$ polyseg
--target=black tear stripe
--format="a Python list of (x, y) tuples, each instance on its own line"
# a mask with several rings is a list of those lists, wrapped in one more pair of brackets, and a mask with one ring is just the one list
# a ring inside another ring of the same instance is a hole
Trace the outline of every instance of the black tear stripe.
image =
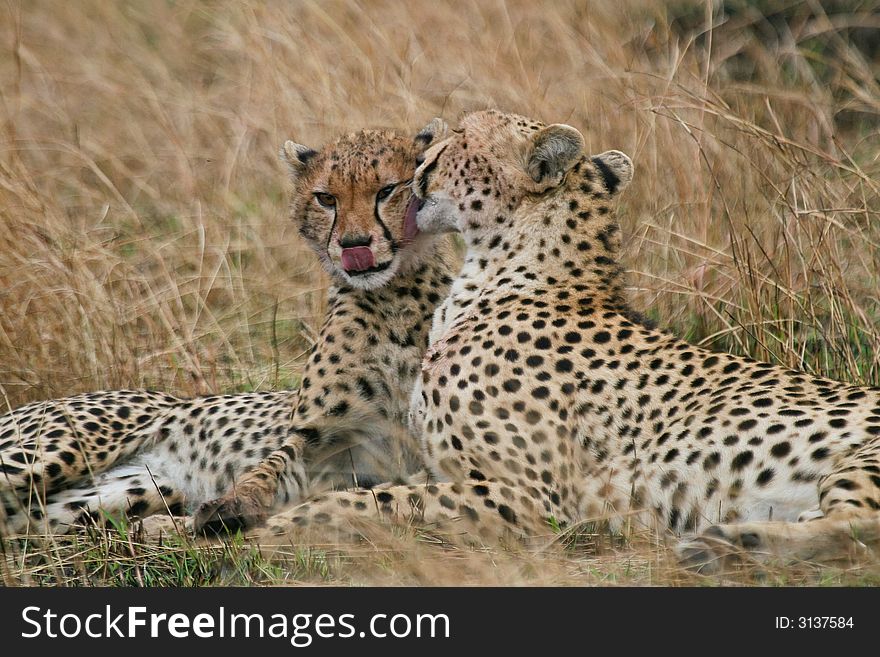
[(374, 217), (376, 221), (382, 229), (384, 236), (391, 246), (392, 251), (396, 251), (398, 249), (398, 245), (391, 232), (380, 216), (379, 207), (379, 200), (377, 199), (374, 205)]
[(620, 182), (620, 178), (609, 168), (607, 164), (598, 157), (593, 157), (592, 161), (598, 169), (610, 194), (614, 194), (616, 191)]
[(329, 253), (330, 245), (337, 220), (338, 212), (338, 204), (334, 204), (333, 209), (333, 218), (328, 235), (327, 241), (325, 246), (325, 250)]
[(419, 184), (419, 188), (422, 198), (427, 197), (427, 191), (428, 177), (436, 168), (439, 162), (439, 159), (448, 146), (448, 144), (439, 151), (434, 159), (425, 169), (422, 174)]

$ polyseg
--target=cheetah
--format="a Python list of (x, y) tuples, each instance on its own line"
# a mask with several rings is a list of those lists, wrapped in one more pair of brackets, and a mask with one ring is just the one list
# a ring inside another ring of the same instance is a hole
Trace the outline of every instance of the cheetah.
[(450, 240), (417, 232), (408, 184), (419, 156), (431, 142), (445, 135), (445, 124), (437, 118), (414, 138), (383, 129), (348, 134), (316, 151), (287, 141), (282, 150), (293, 181), (291, 215), (299, 231), (331, 276), (327, 317), (305, 366), (300, 389), (184, 399), (161, 392), (126, 390), (86, 393), (58, 400), (32, 403), (0, 417), (0, 533), (15, 534), (37, 531), (62, 533), (88, 519), (121, 514), (142, 518), (154, 514), (182, 515), (230, 490), (248, 491), (249, 476), (262, 483), (262, 467), (279, 465), (279, 473), (265, 493), (265, 508), (300, 500), (318, 488), (371, 484), (413, 472), (420, 464), (405, 427), (410, 391), (425, 349), (432, 314), (447, 292), (457, 262)]
[(717, 566), (727, 547), (738, 546), (757, 556), (776, 554), (798, 559), (832, 559), (880, 538), (880, 390), (848, 385), (766, 363), (700, 348), (638, 321), (627, 302), (619, 256), (620, 234), (611, 205), (632, 179), (633, 162), (620, 151), (585, 155), (583, 136), (574, 128), (490, 110), (466, 114), (451, 135), (428, 149), (413, 182), (421, 203), (416, 223), (423, 232), (460, 232), (467, 246), (465, 263), (447, 299), (437, 311), (410, 414), (433, 484), (387, 487), (371, 500), (364, 490), (325, 494), (273, 517), (254, 538), (263, 543), (295, 540), (304, 528), (316, 525), (342, 533), (360, 518), (453, 527), (466, 537), (547, 539), (556, 527), (603, 518), (615, 529), (638, 522), (666, 536), (685, 538), (678, 551), (686, 565)]
[[(407, 427), (410, 392), (417, 377), (435, 309), (447, 295), (458, 260), (450, 239), (419, 231), (415, 222), (417, 204), (409, 189), (413, 171), (424, 150), (447, 133), (447, 125), (436, 118), (411, 140), (385, 132), (365, 134), (356, 140), (344, 140), (322, 153), (288, 141), (282, 149), (297, 185), (291, 201), (292, 215), (304, 217), (301, 233), (330, 269), (346, 277), (325, 323), (325, 346), (316, 348), (306, 366), (288, 441), (237, 480), (222, 496), (199, 505), (192, 525), (196, 533), (219, 534), (260, 524), (297, 473), (302, 457), (310, 463), (322, 463), (324, 471), (358, 474), (330, 479), (334, 487), (375, 485), (390, 478), (373, 464), (387, 462), (394, 444), (412, 442)], [(413, 444), (396, 472), (402, 480), (418, 470), (420, 452)]]

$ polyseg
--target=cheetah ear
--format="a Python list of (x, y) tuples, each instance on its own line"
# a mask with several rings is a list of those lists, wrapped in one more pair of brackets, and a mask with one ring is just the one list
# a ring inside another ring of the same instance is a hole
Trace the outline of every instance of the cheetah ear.
[(319, 153), (315, 150), (287, 139), (283, 144), (280, 150), (280, 157), (288, 166), (291, 177), (294, 181), (302, 174), (311, 159)]
[(435, 118), (415, 136), (414, 141), (415, 145), (420, 149), (425, 150), (432, 144), (444, 139), (448, 131), (448, 125), (442, 118)]
[(585, 144), (585, 140), (579, 131), (572, 127), (564, 124), (552, 124), (535, 133), (529, 141), (526, 153), (526, 171), (535, 183), (533, 190), (536, 193), (541, 193), (560, 184), (565, 173), (582, 157)]
[(628, 186), (633, 177), (634, 165), (628, 155), (616, 150), (610, 150), (590, 158), (603, 179), (606, 188), (611, 195), (618, 193)]

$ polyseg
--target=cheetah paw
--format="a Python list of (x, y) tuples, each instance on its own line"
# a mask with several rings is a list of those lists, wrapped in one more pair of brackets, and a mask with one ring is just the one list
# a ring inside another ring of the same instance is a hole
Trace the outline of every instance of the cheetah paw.
[(761, 538), (756, 532), (736, 531), (718, 525), (707, 528), (702, 534), (681, 541), (675, 548), (675, 554), (680, 565), (688, 570), (707, 575), (720, 573), (741, 562), (746, 555), (757, 556), (756, 550), (760, 550), (762, 546)]
[(195, 533), (210, 536), (223, 536), (260, 525), (266, 520), (267, 514), (266, 510), (258, 501), (246, 496), (227, 496), (201, 504), (194, 514), (193, 527)]

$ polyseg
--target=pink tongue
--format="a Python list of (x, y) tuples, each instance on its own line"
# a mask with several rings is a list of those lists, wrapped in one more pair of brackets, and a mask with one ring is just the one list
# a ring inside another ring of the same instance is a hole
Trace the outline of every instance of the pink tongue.
[(406, 210), (404, 224), (404, 232), (403, 236), (404, 240), (409, 241), (413, 240), (419, 232), (416, 220), (416, 216), (419, 210), (421, 204), (419, 200), (416, 196), (412, 196)]
[(363, 246), (358, 247), (344, 248), (341, 252), (342, 267), (346, 271), (363, 271), (372, 268), (375, 263), (374, 255), (370, 247)]

